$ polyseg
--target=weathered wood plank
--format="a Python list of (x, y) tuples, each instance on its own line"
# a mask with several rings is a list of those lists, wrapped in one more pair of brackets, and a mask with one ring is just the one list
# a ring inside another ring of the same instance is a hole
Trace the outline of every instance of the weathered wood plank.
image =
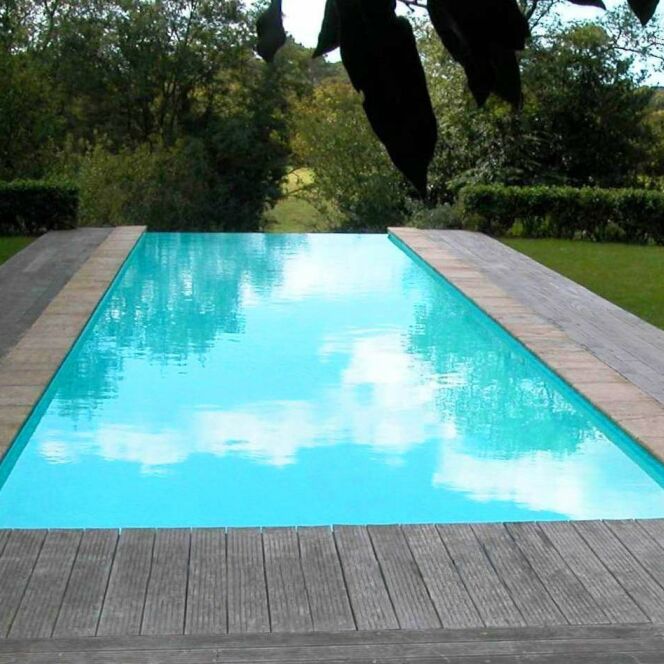
[(576, 530), (571, 522), (547, 522), (538, 524), (546, 536), (556, 548), (561, 557), (583, 585), (603, 612), (612, 623), (634, 623), (647, 622), (648, 618), (605, 567), (585, 541)]
[(146, 592), (151, 568), (155, 535), (153, 530), (125, 530), (120, 535), (110, 577), (109, 585), (103, 606), (98, 631), (99, 635), (140, 634)]
[(660, 586), (664, 587), (664, 550), (645, 528), (641, 527), (637, 521), (622, 520), (605, 522), (609, 528), (647, 572), (657, 581)]
[(263, 540), (268, 598), (272, 632), (296, 632), (311, 631), (313, 626), (303, 571), (300, 562), (298, 535), (295, 528), (268, 528), (263, 531)]
[(366, 528), (350, 526), (340, 526), (334, 528), (334, 535), (338, 550), (351, 604), (358, 630), (395, 629), (400, 627)]
[(74, 637), (95, 636), (107, 587), (118, 537), (117, 530), (94, 530), (83, 533), (81, 543), (75, 561), (54, 632), (54, 637)]
[(12, 531), (6, 530), (0, 530), (0, 557), (1, 557), (6, 545), (9, 540), (10, 535)]
[(175, 634), (184, 632), (190, 540), (189, 530), (157, 529), (155, 538), (151, 572), (147, 590), (141, 630), (141, 634)]
[(226, 552), (225, 530), (221, 529), (195, 529), (191, 535), (191, 543), (185, 634), (222, 634), (227, 632), (227, 613), (226, 609), (227, 595)]
[(270, 623), (261, 532), (257, 529), (229, 529), (227, 536), (228, 611), (228, 629), (230, 633), (270, 632)]
[(539, 578), (514, 542), (503, 524), (475, 524), (473, 529), (497, 573), (509, 591), (514, 602), (528, 625), (550, 625), (563, 624), (567, 622)]
[(401, 530), (398, 526), (377, 526), (369, 528), (369, 534), (386, 583), (391, 600), (401, 628), (412, 629), (429, 629), (441, 627), (440, 621), (430, 598), (424, 581)]
[(13, 531), (5, 546), (2, 557), (0, 557), (0, 638), (7, 636), (21, 601), (46, 536), (46, 531), (24, 531)]
[(81, 538), (81, 531), (51, 531), (46, 537), (20, 605), (9, 633), (9, 638), (47, 638), (52, 635)]
[(640, 565), (612, 532), (604, 522), (575, 522), (575, 527), (594, 552), (620, 584), (631, 596), (639, 606), (653, 621), (664, 622), (664, 589)]
[(466, 525), (448, 525), (438, 527), (439, 534), (457, 569), (482, 619), (487, 626), (510, 626), (527, 624), (482, 549), (471, 527)]
[(607, 623), (608, 619), (587, 590), (565, 563), (554, 546), (539, 527), (533, 523), (515, 523), (506, 525), (508, 530), (535, 572), (545, 585), (547, 590), (569, 622), (573, 624), (598, 624)]
[(403, 531), (443, 626), (447, 628), (458, 628), (481, 627), (483, 623), (461, 578), (441, 539), (435, 526), (430, 525), (404, 526)]
[(300, 528), (298, 532), (302, 565), (310, 606), (314, 631), (334, 631), (355, 630), (355, 624), (336, 548), (331, 529), (326, 527), (319, 528)]

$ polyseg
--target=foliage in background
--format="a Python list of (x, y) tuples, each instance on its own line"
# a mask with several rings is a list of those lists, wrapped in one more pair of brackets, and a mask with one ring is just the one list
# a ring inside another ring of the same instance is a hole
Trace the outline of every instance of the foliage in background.
[(489, 234), (502, 236), (508, 234), (515, 224), (519, 225), (523, 237), (583, 238), (602, 241), (648, 242), (653, 241), (664, 245), (664, 192), (651, 191), (640, 189), (616, 189), (557, 187), (514, 187), (499, 185), (477, 185), (464, 188), (460, 194), (460, 204), (465, 217), (481, 231)]
[(0, 183), (0, 235), (35, 235), (50, 230), (65, 229), (75, 227), (77, 222), (78, 192), (75, 186), (67, 184), (25, 180), (8, 183)]
[(0, 33), (0, 177), (7, 179), (65, 174), (80, 181), (84, 220), (94, 223), (147, 223), (156, 228), (259, 229), (265, 207), (278, 200), (289, 154), (288, 116), (290, 101), (305, 87), (303, 67), (290, 67), (288, 54), (268, 69), (253, 54), (252, 17), (240, 0), (166, 0), (158, 3), (139, 0), (67, 0), (46, 4), (38, 0), (22, 0), (3, 4)]
[(306, 164), (314, 173), (313, 182), (307, 186), (306, 198), (341, 230), (381, 230), (404, 221), (406, 194), (402, 177), (394, 170), (386, 153), (366, 123), (359, 98), (347, 82), (331, 80), (323, 83), (316, 88), (312, 97), (304, 100), (295, 107), (293, 149), (297, 163)]

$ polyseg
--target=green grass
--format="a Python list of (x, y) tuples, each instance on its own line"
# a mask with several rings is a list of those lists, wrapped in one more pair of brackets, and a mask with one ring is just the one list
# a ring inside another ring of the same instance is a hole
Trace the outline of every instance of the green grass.
[(284, 197), (266, 216), (268, 222), (267, 231), (276, 233), (317, 232), (322, 232), (332, 229), (332, 224), (314, 207), (297, 190), (311, 182), (313, 178), (312, 172), (307, 169), (300, 169), (290, 175), (284, 189)]
[(506, 244), (539, 262), (579, 283), (596, 293), (664, 330), (664, 247), (628, 245), (623, 244), (541, 239), (505, 239)]
[(13, 237), (0, 237), (0, 264), (4, 263), (9, 258), (32, 242), (34, 238), (28, 237)]

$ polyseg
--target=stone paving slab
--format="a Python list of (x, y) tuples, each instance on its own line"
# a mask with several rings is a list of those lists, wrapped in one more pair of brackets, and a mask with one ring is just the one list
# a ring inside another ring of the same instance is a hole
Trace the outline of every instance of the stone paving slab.
[[(0, 460), (5, 453), (80, 333), (113, 279), (144, 231), (144, 227), (124, 227), (113, 229), (84, 229), (77, 231), (48, 233), (0, 267), (0, 301), (8, 310), (0, 308), (0, 331), (5, 332), (5, 325), (18, 333), (11, 344), (6, 342), (12, 334), (1, 335), (0, 356)], [(20, 288), (30, 288), (31, 297), (21, 297)], [(49, 284), (43, 283), (51, 274)], [(31, 288), (33, 277), (37, 280)]]
[[(392, 228), (390, 233), (471, 300), (581, 394), (659, 459), (664, 462), (664, 332), (615, 307), (598, 296), (484, 235), (460, 231), (426, 231), (410, 228)], [(662, 367), (662, 373), (656, 376), (638, 369), (637, 366)], [(623, 357), (623, 347), (630, 361), (614, 362), (615, 358)]]

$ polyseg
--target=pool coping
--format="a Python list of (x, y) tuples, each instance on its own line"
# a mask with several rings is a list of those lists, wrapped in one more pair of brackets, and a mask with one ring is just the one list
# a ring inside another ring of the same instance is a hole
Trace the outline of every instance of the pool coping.
[(74, 344), (125, 261), (146, 229), (144, 226), (115, 227), (45, 308), (41, 314), (15, 345), (0, 359), (0, 461), (4, 458), (16, 437)]
[(532, 309), (512, 296), (476, 267), (427, 235), (427, 231), (406, 227), (389, 227), (388, 232), (468, 298), (480, 307), (487, 315), (521, 343), (555, 373), (660, 461), (664, 463), (664, 406), (567, 334), (563, 329), (554, 325)]

